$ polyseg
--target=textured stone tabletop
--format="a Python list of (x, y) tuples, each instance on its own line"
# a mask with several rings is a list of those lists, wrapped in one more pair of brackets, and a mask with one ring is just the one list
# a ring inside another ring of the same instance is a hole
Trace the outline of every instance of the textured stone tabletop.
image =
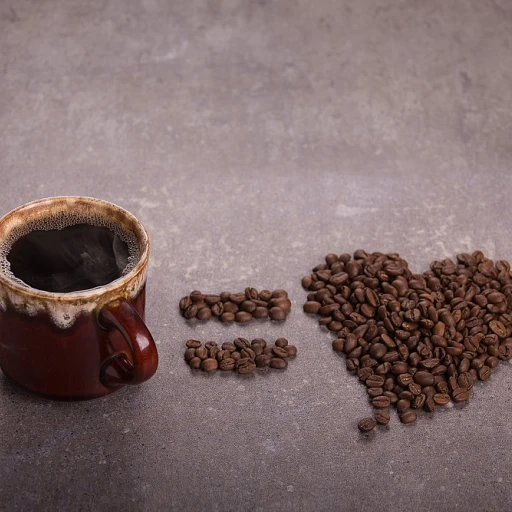
[[(402, 426), (393, 412), (391, 425), (366, 437), (357, 433), (357, 421), (371, 412), (365, 391), (330, 347), (331, 335), (301, 311), (305, 296), (299, 280), (329, 252), (397, 251), (419, 272), (431, 261), (480, 248), (491, 258), (512, 259), (512, 2), (508, 0), (358, 0), (318, 0), (111, 1), (3, 0), (0, 5), (0, 215), (29, 200), (56, 195), (87, 195), (113, 201), (140, 217), (153, 241), (146, 319), (158, 344), (161, 367), (149, 383), (86, 403), (49, 402), (16, 389), (2, 374), (0, 381), (0, 510), (25, 510), (406, 511), (503, 511), (512, 510), (512, 365), (503, 363), (486, 384), (477, 386), (468, 404), (420, 417), (415, 425)], [(289, 337), (300, 353), (284, 372), (259, 372), (250, 376), (193, 374), (183, 360), (184, 341), (191, 337), (224, 341), (238, 337)], [(242, 290), (247, 286), (288, 289), (294, 308), (281, 326), (268, 322), (225, 326), (213, 321), (190, 327), (179, 315), (177, 301), (195, 288), (205, 291)]]

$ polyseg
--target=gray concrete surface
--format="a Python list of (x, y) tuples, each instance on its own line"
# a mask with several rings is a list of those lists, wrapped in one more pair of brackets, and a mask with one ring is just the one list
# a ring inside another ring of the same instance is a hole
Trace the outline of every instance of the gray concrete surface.
[[(363, 389), (331, 350), (329, 334), (302, 313), (301, 277), (327, 253), (365, 249), (400, 252), (416, 270), (425, 269), (430, 260), (480, 248), (493, 258), (512, 259), (511, 161), (512, 157), (512, 4), (511, 0), (415, 0), (173, 1), (0, 0), (0, 214), (31, 199), (62, 194), (91, 195), (116, 202), (141, 218), (153, 239), (147, 319), (159, 346), (161, 363), (157, 375), (145, 385), (86, 403), (53, 403), (21, 392), (2, 376), (0, 382), (0, 510), (10, 510), (421, 511), (504, 511), (512, 509), (512, 365), (503, 364), (465, 406), (422, 418), (414, 426), (402, 426), (394, 416), (389, 429), (366, 438), (357, 434), (356, 422), (371, 411)], [(300, 352), (285, 372), (258, 373), (249, 377), (192, 374), (181, 359), (186, 338), (228, 340), (238, 336), (289, 337)], [(242, 289), (247, 286), (289, 289), (294, 309), (283, 326), (266, 323), (226, 327), (213, 322), (192, 328), (177, 314), (177, 299), (191, 290)]]

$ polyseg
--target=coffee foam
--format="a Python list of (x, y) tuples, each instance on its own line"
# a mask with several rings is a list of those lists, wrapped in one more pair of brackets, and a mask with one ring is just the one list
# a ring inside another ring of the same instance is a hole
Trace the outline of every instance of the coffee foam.
[[(0, 243), (0, 273), (19, 284), (27, 288), (32, 288), (12, 273), (10, 263), (7, 258), (10, 251), (15, 242), (24, 236), (34, 231), (40, 231), (59, 230), (72, 225), (81, 224), (87, 224), (99, 227), (104, 227), (110, 230), (122, 240), (128, 246), (128, 260), (127, 265), (122, 272), (123, 276), (129, 273), (136, 265), (140, 258), (141, 252), (137, 239), (133, 234), (126, 231), (119, 225), (104, 216), (98, 214), (82, 212), (70, 212), (58, 212), (54, 214), (13, 228), (7, 238)], [(0, 308), (2, 308), (2, 301), (0, 298)]]

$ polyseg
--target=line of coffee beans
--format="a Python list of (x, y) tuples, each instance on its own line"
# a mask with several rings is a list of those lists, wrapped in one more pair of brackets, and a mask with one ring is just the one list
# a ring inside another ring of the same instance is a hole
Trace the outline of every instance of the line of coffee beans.
[(313, 272), (302, 279), (302, 285), (309, 291), (303, 311), (320, 316), (319, 323), (338, 335), (332, 344), (334, 350), (345, 355), (347, 369), (355, 374), (365, 385), (372, 404), (376, 411), (375, 418), (364, 418), (358, 425), (360, 431), (368, 432), (378, 424), (388, 424), (387, 407), (395, 406), (401, 422), (407, 424), (417, 420), (416, 410), (435, 411), (436, 407), (468, 400), (475, 381), (486, 381), (499, 362), (512, 359), (512, 276), (509, 262), (489, 260), (481, 251), (457, 255), (456, 263), (450, 259), (432, 262), (429, 271), (415, 275), (409, 270), (407, 262), (397, 254), (369, 253), (359, 250), (352, 254), (328, 254), (322, 263), (313, 268)]
[(192, 369), (200, 369), (207, 373), (215, 370), (230, 371), (234, 370), (239, 374), (250, 374), (257, 368), (270, 367), (276, 369), (285, 369), (288, 364), (287, 359), (296, 355), (297, 351), (295, 346), (289, 344), (286, 338), (278, 338), (274, 344), (268, 344), (263, 338), (256, 338), (250, 342), (244, 338), (237, 338), (232, 342), (224, 342), (220, 348), (215, 341), (208, 341), (203, 345), (200, 341), (191, 339), (186, 342), (185, 360)]
[(206, 321), (212, 318), (217, 318), (222, 322), (230, 322), (247, 323), (254, 319), (264, 319), (269, 318), (276, 321), (284, 321), (291, 310), (291, 302), (288, 297), (287, 291), (279, 289), (273, 291), (265, 290), (258, 291), (254, 288), (247, 287), (243, 293), (222, 292), (218, 295), (210, 294), (204, 294), (199, 291), (192, 291), (189, 295), (182, 298), (179, 303), (181, 314), (187, 319), (197, 318), (199, 320)]

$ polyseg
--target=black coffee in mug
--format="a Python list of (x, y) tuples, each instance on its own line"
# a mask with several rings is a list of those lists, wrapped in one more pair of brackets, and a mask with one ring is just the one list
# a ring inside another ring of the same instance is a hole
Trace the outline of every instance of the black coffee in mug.
[(117, 232), (107, 227), (80, 222), (57, 229), (34, 229), (23, 235), (13, 242), (6, 256), (12, 275), (18, 280), (33, 288), (51, 292), (64, 293), (85, 290), (105, 285), (119, 278), (130, 270), (131, 261), (136, 261), (134, 250), (137, 246), (136, 239), (131, 239), (130, 234)]

